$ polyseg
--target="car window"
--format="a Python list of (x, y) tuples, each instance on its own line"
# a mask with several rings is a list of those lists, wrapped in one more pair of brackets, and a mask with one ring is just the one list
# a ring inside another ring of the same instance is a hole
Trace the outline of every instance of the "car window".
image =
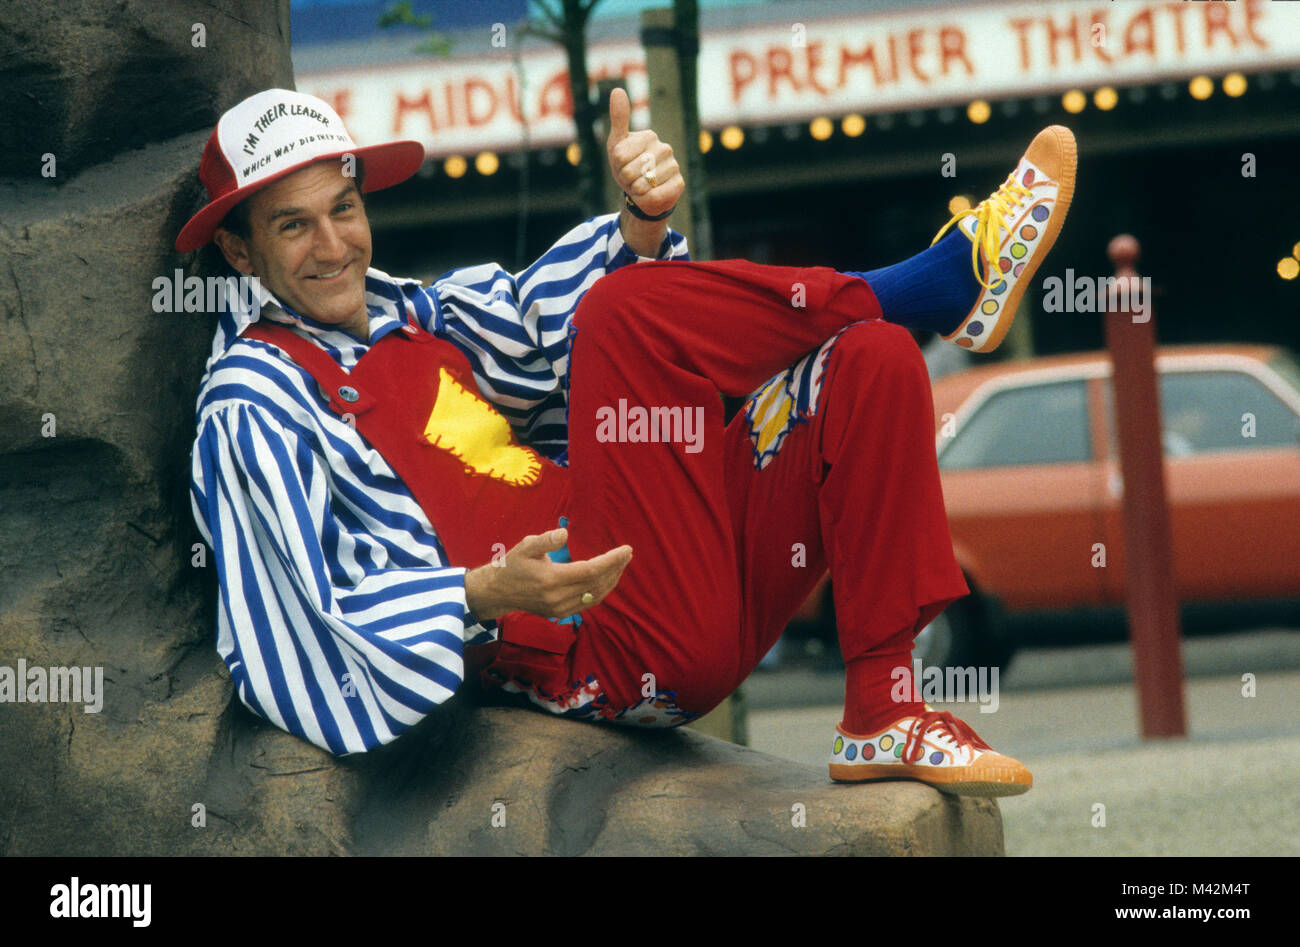
[(985, 401), (963, 425), (939, 456), (940, 470), (955, 470), (1022, 465), (1079, 462), (1090, 460), (1092, 456), (1084, 380), (1023, 386), (998, 392)]
[(1300, 366), (1288, 355), (1284, 353), (1276, 356), (1268, 363), (1269, 367), (1284, 379), (1287, 384), (1295, 391), (1300, 392)]
[[(1165, 455), (1173, 457), (1246, 449), (1297, 446), (1300, 433), (1300, 418), (1258, 379), (1242, 371), (1221, 370), (1213, 371), (1164, 372), (1160, 377), (1160, 395)], [(1105, 399), (1112, 440), (1116, 444), (1110, 379), (1105, 382)]]
[(1278, 397), (1254, 377), (1238, 371), (1170, 372), (1161, 376), (1161, 399), (1166, 452), (1174, 456), (1222, 451), (1296, 445), (1298, 418)]

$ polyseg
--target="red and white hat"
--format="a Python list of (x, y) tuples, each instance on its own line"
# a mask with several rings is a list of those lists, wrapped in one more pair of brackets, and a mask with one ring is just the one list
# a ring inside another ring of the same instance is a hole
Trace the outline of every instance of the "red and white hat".
[(423, 163), (424, 147), (416, 141), (399, 141), (365, 147), (357, 147), (336, 112), (318, 98), (291, 90), (272, 89), (252, 95), (224, 113), (205, 146), (199, 174), (210, 200), (182, 229), (174, 245), (179, 252), (192, 252), (207, 243), (230, 209), (265, 186), (312, 163), (349, 154), (365, 163), (364, 192), (371, 192), (395, 185), (411, 177)]

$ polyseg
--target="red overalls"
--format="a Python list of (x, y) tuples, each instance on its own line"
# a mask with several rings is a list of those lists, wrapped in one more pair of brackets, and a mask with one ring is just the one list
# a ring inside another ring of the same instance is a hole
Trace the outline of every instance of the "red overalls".
[[(828, 566), (832, 573), (842, 650), (847, 661), (898, 635), (914, 633), (967, 589), (952, 554), (933, 445), (933, 410), (925, 365), (907, 330), (879, 321), (879, 308), (866, 282), (825, 268), (799, 269), (727, 261), (638, 263), (601, 278), (586, 292), (574, 317), (569, 382), (569, 468), (560, 467), (516, 442), (506, 421), (479, 394), (467, 359), (453, 344), (410, 326), (383, 337), (346, 373), (324, 350), (282, 326), (258, 322), (245, 333), (278, 346), (317, 379), (336, 414), (354, 417), (356, 429), (386, 459), (426, 512), (452, 565), (473, 568), (567, 517), (572, 560), (585, 560), (626, 542), (635, 552), (617, 587), (575, 626), (517, 612), (500, 619), (500, 643), (466, 661), (481, 666), (484, 685), (523, 693), (552, 711), (649, 725), (674, 725), (705, 713), (727, 697), (757, 664)], [(810, 359), (803, 383), (818, 392), (803, 414), (796, 413), (791, 381), (773, 378), (804, 357)], [(773, 379), (725, 428), (719, 392), (741, 398)]]

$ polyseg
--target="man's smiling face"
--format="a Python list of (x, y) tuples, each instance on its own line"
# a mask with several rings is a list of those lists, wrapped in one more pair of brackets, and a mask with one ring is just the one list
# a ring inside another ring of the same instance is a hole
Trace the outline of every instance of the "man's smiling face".
[(368, 339), (364, 281), (372, 254), (371, 233), (355, 178), (344, 175), (341, 161), (329, 160), (310, 165), (268, 186), (248, 199), (249, 236), (246, 240), (227, 230), (218, 230), (215, 238), (230, 263), (241, 273), (255, 275), (276, 297), (297, 313), (322, 323), (339, 326), (362, 339)]

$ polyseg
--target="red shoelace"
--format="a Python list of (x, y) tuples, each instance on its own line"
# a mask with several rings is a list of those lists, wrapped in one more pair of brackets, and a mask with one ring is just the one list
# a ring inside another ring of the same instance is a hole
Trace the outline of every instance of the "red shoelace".
[(927, 711), (917, 717), (909, 729), (902, 756), (904, 763), (915, 763), (923, 754), (922, 738), (930, 730), (936, 727), (946, 732), (960, 745), (969, 744), (977, 749), (993, 750), (967, 723), (955, 717), (949, 711)]

